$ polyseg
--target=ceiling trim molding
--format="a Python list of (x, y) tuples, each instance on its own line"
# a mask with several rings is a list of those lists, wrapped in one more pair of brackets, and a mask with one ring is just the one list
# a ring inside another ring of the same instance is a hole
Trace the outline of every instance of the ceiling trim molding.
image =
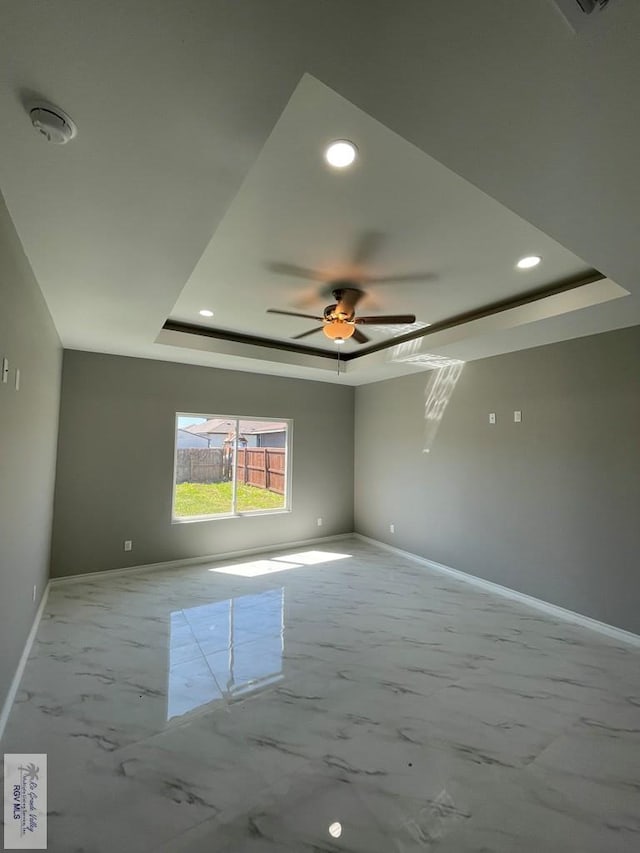
[[(334, 360), (337, 354), (318, 348), (305, 346), (275, 339), (238, 332), (167, 320), (162, 327), (163, 330), (178, 332), (223, 340), (301, 354), (317, 356)], [(341, 353), (342, 360), (347, 360), (347, 356)]]
[[(442, 331), (495, 315), (600, 281), (607, 277), (595, 269), (586, 274), (562, 280), (551, 285), (524, 293), (517, 297), (492, 303), (399, 336), (395, 336), (386, 340), (350, 353), (340, 352), (341, 361), (348, 362), (396, 346), (405, 342), (430, 336)], [(335, 360), (336, 352), (260, 336), (175, 321), (168, 319), (163, 326), (163, 330), (178, 332), (300, 354), (309, 355)]]
[(344, 358), (355, 358), (377, 352), (408, 341), (430, 336), (442, 331), (469, 323), (477, 320), (496, 315), (566, 292), (583, 287), (592, 283), (604, 280), (606, 276), (592, 269), (589, 273), (559, 281), (552, 285), (526, 292), (518, 297), (492, 303), (454, 316), (432, 324), (424, 328), (413, 331), (370, 346), (366, 350), (351, 354)]

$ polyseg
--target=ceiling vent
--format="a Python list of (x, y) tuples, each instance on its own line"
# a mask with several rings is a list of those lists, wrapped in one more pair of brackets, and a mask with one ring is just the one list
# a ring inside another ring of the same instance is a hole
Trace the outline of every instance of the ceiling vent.
[(588, 22), (596, 18), (598, 14), (611, 4), (611, 0), (555, 0), (555, 3), (573, 29), (577, 31), (583, 27)]

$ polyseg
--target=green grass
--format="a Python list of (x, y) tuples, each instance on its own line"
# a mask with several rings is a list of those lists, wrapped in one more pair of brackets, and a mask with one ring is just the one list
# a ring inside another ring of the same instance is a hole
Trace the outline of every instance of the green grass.
[[(177, 484), (176, 489), (174, 507), (174, 514), (177, 518), (231, 513), (232, 499), (232, 485), (229, 481), (216, 484), (188, 483)], [(248, 485), (238, 484), (237, 491), (237, 511), (242, 512), (254, 510), (284, 508), (284, 496), (267, 490)]]

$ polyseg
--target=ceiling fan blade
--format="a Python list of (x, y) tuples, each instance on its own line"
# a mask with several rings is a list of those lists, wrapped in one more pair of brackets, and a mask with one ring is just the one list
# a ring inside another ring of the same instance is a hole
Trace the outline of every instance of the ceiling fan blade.
[(392, 324), (412, 324), (416, 322), (416, 318), (415, 315), (391, 315), (371, 316), (359, 317), (355, 318), (355, 323), (375, 324), (379, 325)]
[(370, 230), (362, 233), (357, 241), (353, 254), (353, 264), (357, 267), (366, 266), (379, 249), (384, 237), (381, 232)]
[(424, 282), (434, 281), (438, 278), (433, 272), (419, 272), (396, 275), (380, 276), (366, 276), (364, 281), (368, 284), (390, 284), (401, 283)]
[(356, 328), (352, 336), (354, 340), (361, 344), (369, 343), (370, 339), (362, 332)]
[(324, 326), (320, 326), (300, 334), (291, 337), (294, 340), (300, 339), (320, 331), (322, 331), (323, 327)]
[(285, 262), (269, 262), (265, 265), (269, 271), (298, 278), (309, 279), (322, 282), (326, 281), (326, 276), (317, 271)]
[(284, 310), (274, 309), (266, 309), (266, 313), (270, 313), (282, 315), (298, 317), (307, 319), (311, 319), (321, 321), (323, 318), (319, 316), (302, 313), (288, 311)]

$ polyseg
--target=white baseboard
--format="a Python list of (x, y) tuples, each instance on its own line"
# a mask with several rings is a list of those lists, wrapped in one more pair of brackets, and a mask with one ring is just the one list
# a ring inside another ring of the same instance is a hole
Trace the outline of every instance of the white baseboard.
[(86, 573), (59, 577), (50, 579), (50, 584), (55, 585), (72, 583), (84, 580), (93, 580), (103, 577), (111, 577), (115, 575), (165, 570), (218, 562), (229, 559), (257, 554), (270, 553), (284, 549), (288, 549), (317, 544), (322, 544), (334, 541), (353, 537), (353, 533), (340, 534), (276, 544), (268, 546), (225, 552), (213, 555), (202, 556), (128, 567), (102, 570)]
[(550, 616), (580, 625), (623, 643), (640, 647), (640, 635), (616, 627), (523, 593), (490, 581), (460, 571), (364, 535), (359, 533), (353, 533), (354, 537), (378, 547), (400, 555), (407, 559), (481, 589), (501, 596), (517, 602), (542, 612)]
[(29, 656), (37, 633), (47, 600), (49, 592), (49, 583), (47, 583), (34, 618), (32, 626), (28, 636), (15, 673), (8, 692), (0, 712), (0, 742), (1, 740), (16, 696), (20, 685), (26, 664)]

